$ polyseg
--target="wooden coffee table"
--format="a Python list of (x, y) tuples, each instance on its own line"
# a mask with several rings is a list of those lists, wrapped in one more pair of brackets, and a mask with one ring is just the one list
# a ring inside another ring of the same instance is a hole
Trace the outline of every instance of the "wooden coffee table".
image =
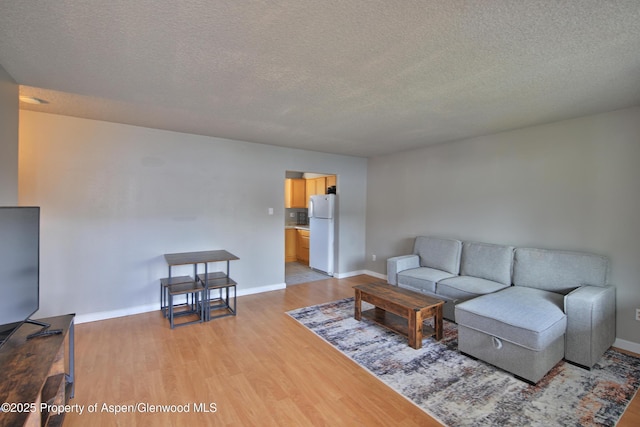
[[(423, 337), (435, 336), (436, 341), (442, 339), (443, 331), (443, 317), (442, 313), (444, 301), (433, 298), (416, 292), (390, 285), (370, 283), (354, 286), (355, 294), (355, 307), (354, 318), (359, 321), (363, 316), (407, 337), (411, 347), (415, 349), (421, 349)], [(362, 301), (375, 305), (373, 309), (362, 312)], [(427, 317), (434, 317), (434, 328), (422, 324)]]

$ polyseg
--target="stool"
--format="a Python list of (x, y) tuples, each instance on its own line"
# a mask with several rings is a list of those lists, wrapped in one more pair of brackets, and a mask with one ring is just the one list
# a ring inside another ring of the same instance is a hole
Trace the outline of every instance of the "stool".
[(194, 279), (190, 276), (178, 276), (176, 277), (164, 278), (160, 279), (160, 307), (162, 314), (166, 317), (168, 317), (167, 303), (168, 299), (167, 290), (168, 286), (177, 284), (194, 282)]
[[(205, 321), (221, 317), (236, 315), (236, 282), (228, 277), (224, 272), (212, 272), (205, 274), (198, 274), (197, 278), (204, 288), (203, 297), (203, 306)], [(214, 289), (219, 291), (217, 298), (211, 298), (211, 293)], [(212, 311), (218, 312), (212, 317), (211, 315)], [(231, 289), (233, 289), (233, 298), (231, 298)]]
[[(204, 318), (204, 305), (199, 302), (204, 298), (204, 289), (201, 284), (195, 281), (190, 282), (167, 285), (169, 321), (171, 329), (177, 326), (182, 326), (195, 323), (201, 323)], [(197, 316), (196, 319), (176, 324), (174, 318), (180, 316), (186, 316), (189, 315)], [(181, 295), (185, 296), (185, 303), (179, 304), (174, 304), (174, 297)], [(185, 309), (175, 312), (178, 307), (183, 307)]]

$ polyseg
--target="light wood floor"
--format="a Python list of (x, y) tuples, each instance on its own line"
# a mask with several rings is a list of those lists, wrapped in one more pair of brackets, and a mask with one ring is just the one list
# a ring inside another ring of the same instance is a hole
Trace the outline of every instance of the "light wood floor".
[[(76, 325), (76, 396), (70, 403), (85, 406), (85, 414), (69, 413), (64, 426), (178, 426), (182, 425), (287, 426), (430, 426), (439, 424), (425, 413), (285, 314), (288, 310), (353, 296), (352, 285), (379, 280), (366, 276), (344, 279), (331, 279), (292, 286), (284, 290), (240, 297), (238, 301), (238, 315), (170, 330), (167, 321), (157, 312)], [(190, 413), (101, 413), (103, 405), (187, 405)], [(640, 425), (640, 397), (636, 396), (619, 426)], [(215, 404), (216, 413), (194, 413), (196, 403), (210, 409)], [(98, 404), (98, 414), (87, 413), (87, 406)]]

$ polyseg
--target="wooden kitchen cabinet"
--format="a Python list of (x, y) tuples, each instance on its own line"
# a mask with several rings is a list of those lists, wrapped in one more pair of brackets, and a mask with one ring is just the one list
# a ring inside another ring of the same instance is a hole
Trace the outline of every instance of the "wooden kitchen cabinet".
[(306, 230), (297, 229), (297, 249), (296, 247), (297, 255), (297, 261), (308, 266), (309, 262), (309, 241), (310, 231)]
[(306, 186), (305, 184), (306, 192), (305, 207), (308, 207), (309, 198), (314, 195), (316, 194), (316, 188), (315, 179), (307, 179), (305, 180)]
[(306, 180), (302, 179), (290, 179), (285, 179), (285, 208), (303, 208), (307, 207), (306, 200), (307, 199), (306, 192)]
[(293, 228), (285, 229), (285, 262), (292, 262), (297, 260), (297, 230)]
[(310, 197), (314, 195), (319, 195), (326, 194), (327, 187), (326, 184), (326, 177), (319, 177), (321, 178), (306, 179), (306, 207), (308, 207), (308, 202)]

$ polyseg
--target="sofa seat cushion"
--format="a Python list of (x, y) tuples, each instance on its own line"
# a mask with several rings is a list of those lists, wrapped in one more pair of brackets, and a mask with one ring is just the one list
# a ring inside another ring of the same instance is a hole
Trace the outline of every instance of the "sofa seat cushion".
[(494, 293), (484, 295), (467, 301), (457, 305), (455, 309), (456, 320), (459, 324), (486, 334), (518, 345), (534, 351), (542, 351), (565, 333), (567, 323), (566, 316), (562, 310), (564, 297), (556, 293), (532, 288), (513, 286)]
[(402, 271), (398, 275), (398, 286), (415, 290), (435, 293), (436, 286), (436, 282), (446, 278), (453, 277), (450, 273), (436, 269), (425, 267), (421, 267)]
[(507, 285), (490, 280), (469, 276), (457, 276), (455, 277), (447, 278), (436, 283), (436, 293), (450, 298), (451, 299), (464, 301), (482, 295), (495, 292), (508, 287)]

